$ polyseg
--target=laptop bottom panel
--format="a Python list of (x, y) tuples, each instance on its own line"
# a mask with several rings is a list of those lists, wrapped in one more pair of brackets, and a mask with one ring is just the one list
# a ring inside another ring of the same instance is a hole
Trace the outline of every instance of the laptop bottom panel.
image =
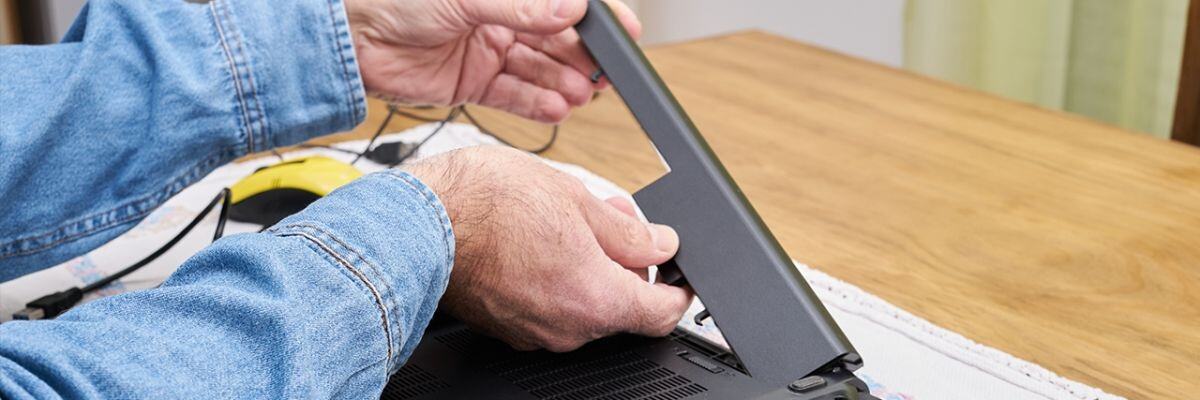
[(712, 358), (723, 356), (722, 352), (707, 349), (680, 332), (666, 338), (649, 338), (627, 335), (600, 340), (570, 353), (553, 353), (544, 351), (522, 352), (513, 350), (503, 343), (474, 333), (457, 321), (440, 321), (425, 332), (425, 337), (405, 366), (390, 380), (382, 396), (386, 400), (466, 399), (575, 400), (607, 399), (620, 400), (648, 399), (663, 400), (754, 397), (769, 390), (736, 369)]
[(459, 322), (442, 320), (430, 326), (412, 357), (390, 380), (381, 396), (383, 400), (479, 399), (516, 400), (601, 400), (762, 399), (853, 399), (849, 397), (816, 395), (804, 396), (789, 392), (786, 388), (767, 387), (736, 368), (736, 361), (728, 353), (683, 331), (677, 331), (667, 338), (648, 338), (626, 335), (600, 340), (570, 353), (522, 352), (513, 350), (503, 343), (472, 332)]

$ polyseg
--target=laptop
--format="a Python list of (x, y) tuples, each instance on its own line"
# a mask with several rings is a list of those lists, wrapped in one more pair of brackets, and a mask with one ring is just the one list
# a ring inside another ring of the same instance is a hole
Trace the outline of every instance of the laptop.
[(602, 0), (590, 0), (585, 18), (576, 27), (586, 47), (669, 166), (668, 174), (633, 195), (649, 220), (673, 226), (680, 233), (680, 249), (674, 260), (658, 267), (664, 282), (692, 287), (707, 309), (696, 315), (697, 322), (716, 325), (727, 344), (719, 344), (694, 330), (680, 328), (663, 339), (624, 335), (602, 339), (566, 353), (516, 351), (501, 342), (473, 332), (462, 323), (444, 315), (435, 316), (411, 358), (388, 382), (380, 398), (387, 400), (478, 399), (517, 400), (596, 400), (765, 399), (843, 400), (872, 399), (865, 384), (852, 373), (864, 363), (769, 230), (765, 226), (659, 77)]

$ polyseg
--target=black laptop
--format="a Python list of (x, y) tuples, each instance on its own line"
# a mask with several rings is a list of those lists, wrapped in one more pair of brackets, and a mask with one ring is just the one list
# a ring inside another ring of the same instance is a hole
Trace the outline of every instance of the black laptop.
[(862, 360), (737, 187), (648, 62), (602, 0), (590, 0), (586, 16), (576, 27), (589, 51), (669, 165), (670, 173), (633, 195), (649, 220), (677, 228), (681, 242), (677, 257), (659, 269), (665, 282), (692, 287), (708, 309), (696, 316), (699, 323), (717, 324), (728, 346), (717, 344), (690, 330), (678, 329), (665, 339), (627, 335), (601, 339), (569, 353), (523, 352), (469, 330), (462, 323), (441, 315), (435, 317), (412, 357), (388, 382), (382, 400), (435, 399), (587, 400), (770, 399), (840, 400), (873, 399), (863, 382), (851, 373), (862, 365)]

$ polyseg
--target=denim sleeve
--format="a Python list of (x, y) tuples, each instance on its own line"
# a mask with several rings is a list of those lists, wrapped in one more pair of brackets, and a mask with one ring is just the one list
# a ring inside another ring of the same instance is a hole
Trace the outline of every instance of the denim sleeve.
[(0, 398), (217, 398), (221, 399), (378, 398), (388, 376), (413, 352), (446, 286), (454, 254), (454, 239), (448, 216), (435, 195), (420, 182), (401, 171), (375, 173), (342, 188), (264, 233), (235, 235), (223, 239), (191, 258), (159, 288), (109, 297), (77, 307), (52, 321), (14, 321), (0, 325)]
[(0, 282), (65, 261), (95, 248), (126, 231), (170, 197), (219, 166), (244, 154), (295, 143), (315, 136), (350, 129), (365, 118), (365, 100), (342, 0), (298, 0), (279, 2), (253, 0), (163, 1), (91, 0), (60, 44), (44, 46), (0, 46), (0, 267)]

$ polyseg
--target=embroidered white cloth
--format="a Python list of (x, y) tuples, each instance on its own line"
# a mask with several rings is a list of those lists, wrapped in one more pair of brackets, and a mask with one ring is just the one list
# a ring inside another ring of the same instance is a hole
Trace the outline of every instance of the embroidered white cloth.
[[(852, 285), (797, 262), (799, 269), (867, 363), (857, 374), (869, 385), (873, 395), (885, 400), (944, 399), (970, 398), (984, 400), (1045, 399), (1120, 399), (1098, 389), (1063, 378), (1039, 366), (970, 340), (906, 312)], [(94, 281), (144, 256), (121, 249), (156, 249), (193, 217), (222, 188), (228, 186), (262, 166), (278, 161), (273, 158), (263, 158), (223, 167), (172, 199), (127, 234), (91, 253), (50, 269), (0, 285), (0, 320), (7, 320), (29, 300), (53, 291)], [(192, 253), (205, 245), (208, 235), (195, 233), (153, 264), (87, 299), (155, 286)], [(449, 124), (416, 153), (416, 159), (458, 148), (497, 142), (470, 125)], [(611, 182), (578, 166), (546, 160), (548, 164), (581, 179), (597, 197), (630, 196)], [(682, 321), (682, 326), (722, 343), (719, 332), (710, 324), (700, 328), (691, 323), (692, 316), (702, 308), (697, 301)], [(385, 136), (382, 141), (414, 141), (425, 137), (434, 129), (431, 123), (398, 134)], [(322, 148), (285, 154), (289, 158), (310, 154), (320, 154), (349, 161), (350, 155)], [(255, 231), (258, 226), (231, 222), (227, 228), (229, 233)], [(367, 143), (360, 141), (338, 144), (344, 149), (358, 150)], [(368, 162), (360, 162), (359, 167), (368, 173), (383, 168)], [(198, 227), (198, 231), (209, 232), (213, 221)]]

